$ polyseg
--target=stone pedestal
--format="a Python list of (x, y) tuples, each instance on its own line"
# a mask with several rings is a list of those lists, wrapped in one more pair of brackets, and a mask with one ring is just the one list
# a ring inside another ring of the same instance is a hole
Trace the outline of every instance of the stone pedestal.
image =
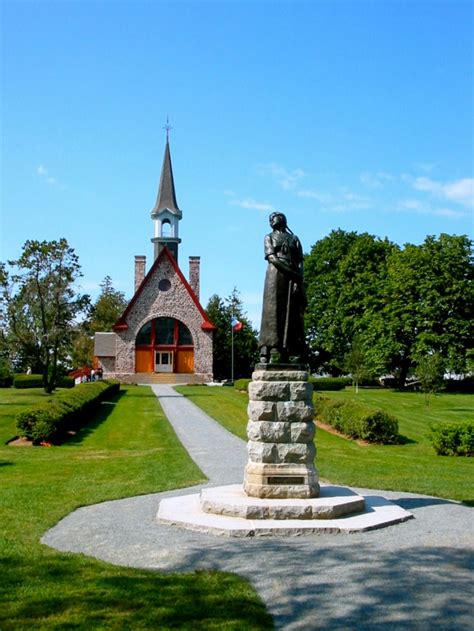
[(315, 432), (313, 417), (312, 388), (305, 371), (292, 365), (258, 364), (249, 385), (249, 401), (248, 412), (249, 420), (247, 428), (249, 461), (245, 469), (244, 490), (247, 496), (272, 499), (299, 498), (301, 499), (319, 497), (318, 473), (314, 466), (316, 451), (313, 441)]

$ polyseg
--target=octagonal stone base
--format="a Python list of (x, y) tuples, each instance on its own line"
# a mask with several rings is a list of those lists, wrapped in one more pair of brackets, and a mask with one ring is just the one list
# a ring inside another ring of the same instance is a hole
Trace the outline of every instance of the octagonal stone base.
[(270, 519), (275, 520), (300, 519), (334, 519), (345, 515), (363, 512), (365, 508), (365, 499), (360, 496), (340, 487), (336, 493), (333, 487), (326, 487), (319, 497), (308, 499), (279, 499), (270, 500), (247, 496), (238, 484), (202, 490), (200, 499), (202, 510), (207, 513), (260, 520)]
[[(403, 522), (414, 516), (409, 512), (382, 497), (376, 496), (359, 496), (347, 488), (321, 484), (320, 497), (307, 500), (266, 500), (258, 498), (249, 498), (243, 491), (241, 485), (234, 485), (204, 490), (200, 493), (163, 499), (160, 504), (157, 519), (161, 522), (211, 534), (239, 537), (268, 536), (276, 535), (295, 536), (310, 534), (363, 532)], [(339, 507), (350, 501), (354, 498), (352, 508), (358, 512), (337, 517), (323, 516), (327, 506), (335, 513)], [(307, 518), (301, 507), (305, 502), (319, 518)], [(220, 514), (205, 511), (209, 509), (222, 510)], [(248, 517), (235, 516), (235, 512), (248, 515)], [(365, 504), (361, 510), (360, 498)], [(232, 514), (225, 513), (229, 508)]]

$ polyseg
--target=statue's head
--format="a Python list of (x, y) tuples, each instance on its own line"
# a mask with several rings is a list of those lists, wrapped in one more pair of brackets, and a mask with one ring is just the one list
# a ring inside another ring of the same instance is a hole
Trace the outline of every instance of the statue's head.
[(279, 227), (283, 229), (287, 228), (287, 222), (286, 217), (283, 213), (279, 212), (274, 212), (270, 214), (269, 219), (270, 226), (273, 228)]

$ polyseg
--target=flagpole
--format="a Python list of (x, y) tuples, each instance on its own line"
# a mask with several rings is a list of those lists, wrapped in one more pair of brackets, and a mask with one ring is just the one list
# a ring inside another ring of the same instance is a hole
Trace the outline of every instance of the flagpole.
[(231, 379), (232, 385), (234, 382), (234, 327), (233, 322), (234, 316), (232, 316), (231, 323)]

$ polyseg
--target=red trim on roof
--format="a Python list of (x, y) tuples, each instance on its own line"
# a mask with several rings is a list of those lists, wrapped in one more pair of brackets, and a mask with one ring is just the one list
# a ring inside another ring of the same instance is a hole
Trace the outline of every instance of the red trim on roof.
[(165, 245), (130, 301), (122, 315), (112, 328), (115, 331), (123, 331), (128, 329), (127, 318), (129, 313), (143, 291), (149, 280), (153, 275), (160, 264), (163, 257), (167, 257), (172, 266), (203, 318), (203, 322), (200, 328), (205, 331), (213, 331), (217, 328), (209, 319), (206, 312), (201, 305), (195, 293), (184, 276), (172, 254)]

